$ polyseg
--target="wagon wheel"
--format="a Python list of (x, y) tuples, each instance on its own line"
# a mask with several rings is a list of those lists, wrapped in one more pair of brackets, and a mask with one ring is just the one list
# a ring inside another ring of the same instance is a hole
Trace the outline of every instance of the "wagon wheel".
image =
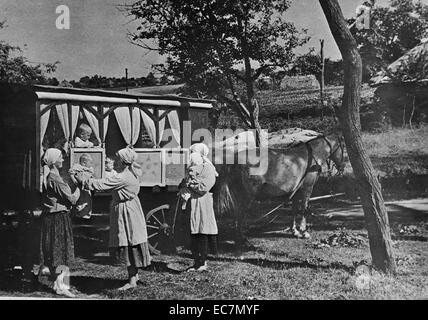
[(151, 210), (147, 213), (146, 218), (148, 237), (148, 245), (151, 253), (157, 255), (161, 253), (157, 248), (162, 237), (167, 237), (171, 234), (172, 228), (167, 222), (166, 218), (170, 207), (167, 203)]

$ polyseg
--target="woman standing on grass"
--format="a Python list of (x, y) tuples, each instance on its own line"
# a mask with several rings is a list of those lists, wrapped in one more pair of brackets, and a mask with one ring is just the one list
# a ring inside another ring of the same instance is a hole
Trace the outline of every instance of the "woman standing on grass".
[(214, 166), (208, 158), (209, 149), (204, 143), (197, 143), (190, 147), (191, 153), (196, 153), (200, 155), (203, 160), (202, 164), (193, 167), (194, 174), (192, 178), (184, 182), (181, 187), (191, 191), (191, 196), (186, 209), (190, 214), (191, 249), (194, 260), (194, 266), (188, 269), (188, 271), (206, 271), (208, 268), (206, 261), (208, 253), (208, 247), (210, 243), (213, 250), (216, 254), (217, 249), (216, 242), (216, 238), (218, 231), (213, 205), (213, 195), (209, 192), (215, 184), (218, 174)]
[(69, 264), (74, 258), (74, 244), (70, 213), (71, 206), (75, 205), (80, 195), (80, 190), (77, 188), (73, 194), (68, 184), (67, 184), (60, 175), (59, 170), (63, 165), (63, 158), (62, 153), (59, 149), (51, 148), (45, 152), (43, 159), (44, 165), (43, 187), (42, 198), (43, 210), (41, 218), (40, 262), (40, 266), (48, 266), (50, 270), (51, 275), (57, 275), (54, 284), (54, 289), (57, 294), (64, 295), (68, 297), (75, 297), (69, 290), (69, 285), (64, 282), (64, 278), (67, 274)]
[(144, 268), (150, 265), (151, 261), (148, 245), (147, 231), (145, 219), (140, 201), (138, 195), (140, 188), (139, 177), (142, 173), (141, 168), (136, 162), (138, 156), (135, 151), (129, 148), (125, 148), (118, 151), (117, 155), (119, 159), (117, 164), (118, 170), (117, 174), (106, 179), (91, 179), (83, 183), (92, 190), (99, 191), (106, 191), (112, 193), (112, 201), (110, 211), (110, 228), (109, 245), (117, 255), (120, 261), (127, 265), (129, 279), (128, 283), (118, 290), (127, 290), (137, 286), (139, 268)]

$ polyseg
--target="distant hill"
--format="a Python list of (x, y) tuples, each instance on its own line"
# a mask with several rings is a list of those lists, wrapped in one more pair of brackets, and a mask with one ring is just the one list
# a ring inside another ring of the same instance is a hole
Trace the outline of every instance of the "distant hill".
[[(129, 87), (128, 92), (136, 94), (146, 94), (167, 95), (177, 95), (182, 87), (184, 87), (184, 84), (177, 84), (175, 85), (161, 85), (157, 86), (141, 87), (136, 87), (130, 88)], [(118, 88), (111, 89), (109, 90), (120, 91), (126, 91), (126, 88), (122, 87)]]

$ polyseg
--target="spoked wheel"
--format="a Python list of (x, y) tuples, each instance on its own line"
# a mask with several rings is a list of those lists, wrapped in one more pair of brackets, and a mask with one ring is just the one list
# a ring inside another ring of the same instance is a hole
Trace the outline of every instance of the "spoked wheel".
[(146, 218), (148, 237), (148, 242), (149, 248), (151, 253), (157, 255), (162, 254), (158, 248), (159, 244), (163, 238), (171, 236), (172, 229), (166, 220), (169, 212), (170, 206), (166, 204), (153, 209), (147, 213)]

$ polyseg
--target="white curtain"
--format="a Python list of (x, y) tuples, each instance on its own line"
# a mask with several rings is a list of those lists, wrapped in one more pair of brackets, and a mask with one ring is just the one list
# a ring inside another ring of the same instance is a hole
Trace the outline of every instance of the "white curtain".
[[(43, 152), (43, 148), (42, 144), (45, 136), (49, 121), (51, 110), (52, 109), (48, 109), (47, 111), (42, 114), (41, 114), (40, 121), (40, 144), (41, 156)], [(40, 104), (40, 113), (44, 112), (43, 111), (49, 107), (49, 104)]]
[[(104, 136), (103, 138), (104, 142), (107, 134), (109, 121), (109, 115), (108, 115), (104, 117), (104, 122), (103, 120), (104, 128)], [(103, 113), (104, 115), (108, 112), (110, 108), (108, 107), (104, 107), (103, 109)]]
[[(159, 145), (162, 140), (162, 139), (165, 127), (166, 117), (159, 121), (159, 137), (157, 138), (158, 142)], [(160, 110), (159, 117), (160, 117), (166, 112), (168, 111), (164, 110)]]
[(76, 130), (79, 116), (80, 106), (80, 105), (75, 104), (71, 104), (71, 109), (72, 123), (72, 127), (71, 138), (73, 137)]
[(104, 136), (103, 138), (104, 142), (107, 134), (109, 121), (109, 115), (108, 115), (104, 117), (104, 123), (103, 121), (104, 126), (103, 124), (104, 128)]
[[(140, 131), (140, 123), (141, 125), (140, 116), (140, 112), (138, 108), (133, 108), (132, 113), (132, 119), (129, 111), (129, 107), (119, 107), (114, 110), (117, 121), (123, 137), (125, 141), (128, 145), (134, 145), (137, 141), (139, 137)], [(132, 132), (131, 130), (132, 127)]]
[(95, 136), (99, 142), (99, 144), (101, 144), (101, 140), (99, 132), (99, 122), (97, 117), (91, 112), (85, 108), (82, 108), (84, 112), (84, 114), (89, 124), (93, 131)]
[(180, 145), (181, 140), (180, 133), (180, 122), (178, 112), (177, 110), (172, 110), (174, 111), (169, 112), (167, 116), (171, 127), (172, 132), (176, 141), (178, 144), (179, 147)]
[[(141, 109), (140, 110), (141, 117), (143, 121), (143, 124), (152, 142), (156, 145), (156, 129), (154, 121), (146, 114), (146, 112)], [(153, 109), (151, 108), (149, 110), (153, 115)]]
[[(69, 118), (68, 115), (68, 108), (67, 104), (62, 104), (60, 105), (56, 105), (56, 108), (60, 123), (62, 128), (64, 132), (64, 135), (67, 141), (69, 141), (71, 137), (70, 136)], [(72, 122), (71, 135), (74, 135), (77, 125), (80, 106), (78, 105), (71, 105), (71, 112)]]

